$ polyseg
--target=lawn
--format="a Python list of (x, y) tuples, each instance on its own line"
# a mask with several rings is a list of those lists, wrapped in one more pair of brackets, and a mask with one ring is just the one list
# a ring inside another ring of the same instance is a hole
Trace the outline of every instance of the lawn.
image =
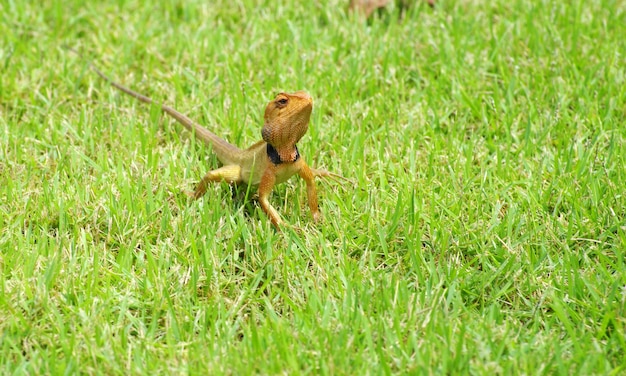
[[(626, 5), (623, 1), (440, 0), (433, 9), (420, 1), (401, 16), (395, 6), (367, 21), (346, 11), (348, 1), (181, 0), (41, 1), (5, 0), (0, 5), (0, 368), (2, 374), (419, 374), (624, 374), (626, 368)], [(315, 100), (310, 129), (297, 146), (309, 165), (339, 173), (350, 181), (317, 180), (323, 221), (314, 223), (306, 202), (306, 185), (296, 177), (274, 189), (271, 200), (287, 226), (277, 233), (247, 188), (216, 184), (197, 202), (182, 195), (219, 163), (207, 147), (153, 105), (146, 105), (114, 89), (89, 69), (89, 60), (120, 82), (173, 107), (242, 148), (260, 140), (264, 106), (280, 91), (307, 90)], [(85, 60), (69, 52), (64, 45), (80, 50)]]

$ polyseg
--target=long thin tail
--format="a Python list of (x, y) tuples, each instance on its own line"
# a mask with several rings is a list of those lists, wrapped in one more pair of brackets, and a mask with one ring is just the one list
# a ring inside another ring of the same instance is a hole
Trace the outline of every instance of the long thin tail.
[[(176, 120), (203, 142), (212, 146), (215, 153), (223, 164), (227, 164), (237, 162), (232, 159), (242, 151), (239, 148), (229, 143), (207, 129), (196, 123), (185, 115), (166, 105), (161, 104), (161, 109)], [(66, 46), (67, 49), (86, 61), (93, 70), (102, 78), (114, 87), (123, 92), (145, 103), (150, 104), (155, 103), (152, 99), (133, 90), (123, 85), (118, 83), (105, 74), (89, 60), (84, 59), (80, 53), (72, 48)]]

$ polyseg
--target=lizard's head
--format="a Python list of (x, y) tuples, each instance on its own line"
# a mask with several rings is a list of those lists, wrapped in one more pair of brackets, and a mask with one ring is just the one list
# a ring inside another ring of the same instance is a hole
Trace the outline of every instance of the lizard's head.
[(307, 132), (313, 105), (313, 101), (310, 95), (303, 91), (298, 91), (294, 93), (280, 93), (267, 105), (264, 116), (264, 125), (262, 131), (263, 140), (272, 145), (277, 151), (282, 161), (295, 161), (297, 154), (295, 146), (302, 136)]

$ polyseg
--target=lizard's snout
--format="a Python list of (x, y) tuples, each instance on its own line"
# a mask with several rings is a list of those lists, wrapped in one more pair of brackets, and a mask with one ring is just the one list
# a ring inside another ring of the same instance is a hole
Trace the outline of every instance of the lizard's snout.
[(313, 100), (311, 96), (305, 91), (298, 91), (294, 93), (291, 95), (299, 97), (308, 101), (313, 102)]

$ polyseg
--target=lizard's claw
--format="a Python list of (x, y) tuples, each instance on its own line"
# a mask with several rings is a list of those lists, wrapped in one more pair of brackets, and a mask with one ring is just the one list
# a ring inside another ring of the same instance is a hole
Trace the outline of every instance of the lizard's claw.
[(183, 192), (188, 198), (193, 199), (197, 199), (196, 194), (194, 191), (184, 190)]
[(310, 169), (314, 176), (330, 178), (334, 180), (340, 182), (338, 181), (342, 180), (346, 182), (351, 182), (351, 180), (340, 175), (326, 170), (314, 169)]

